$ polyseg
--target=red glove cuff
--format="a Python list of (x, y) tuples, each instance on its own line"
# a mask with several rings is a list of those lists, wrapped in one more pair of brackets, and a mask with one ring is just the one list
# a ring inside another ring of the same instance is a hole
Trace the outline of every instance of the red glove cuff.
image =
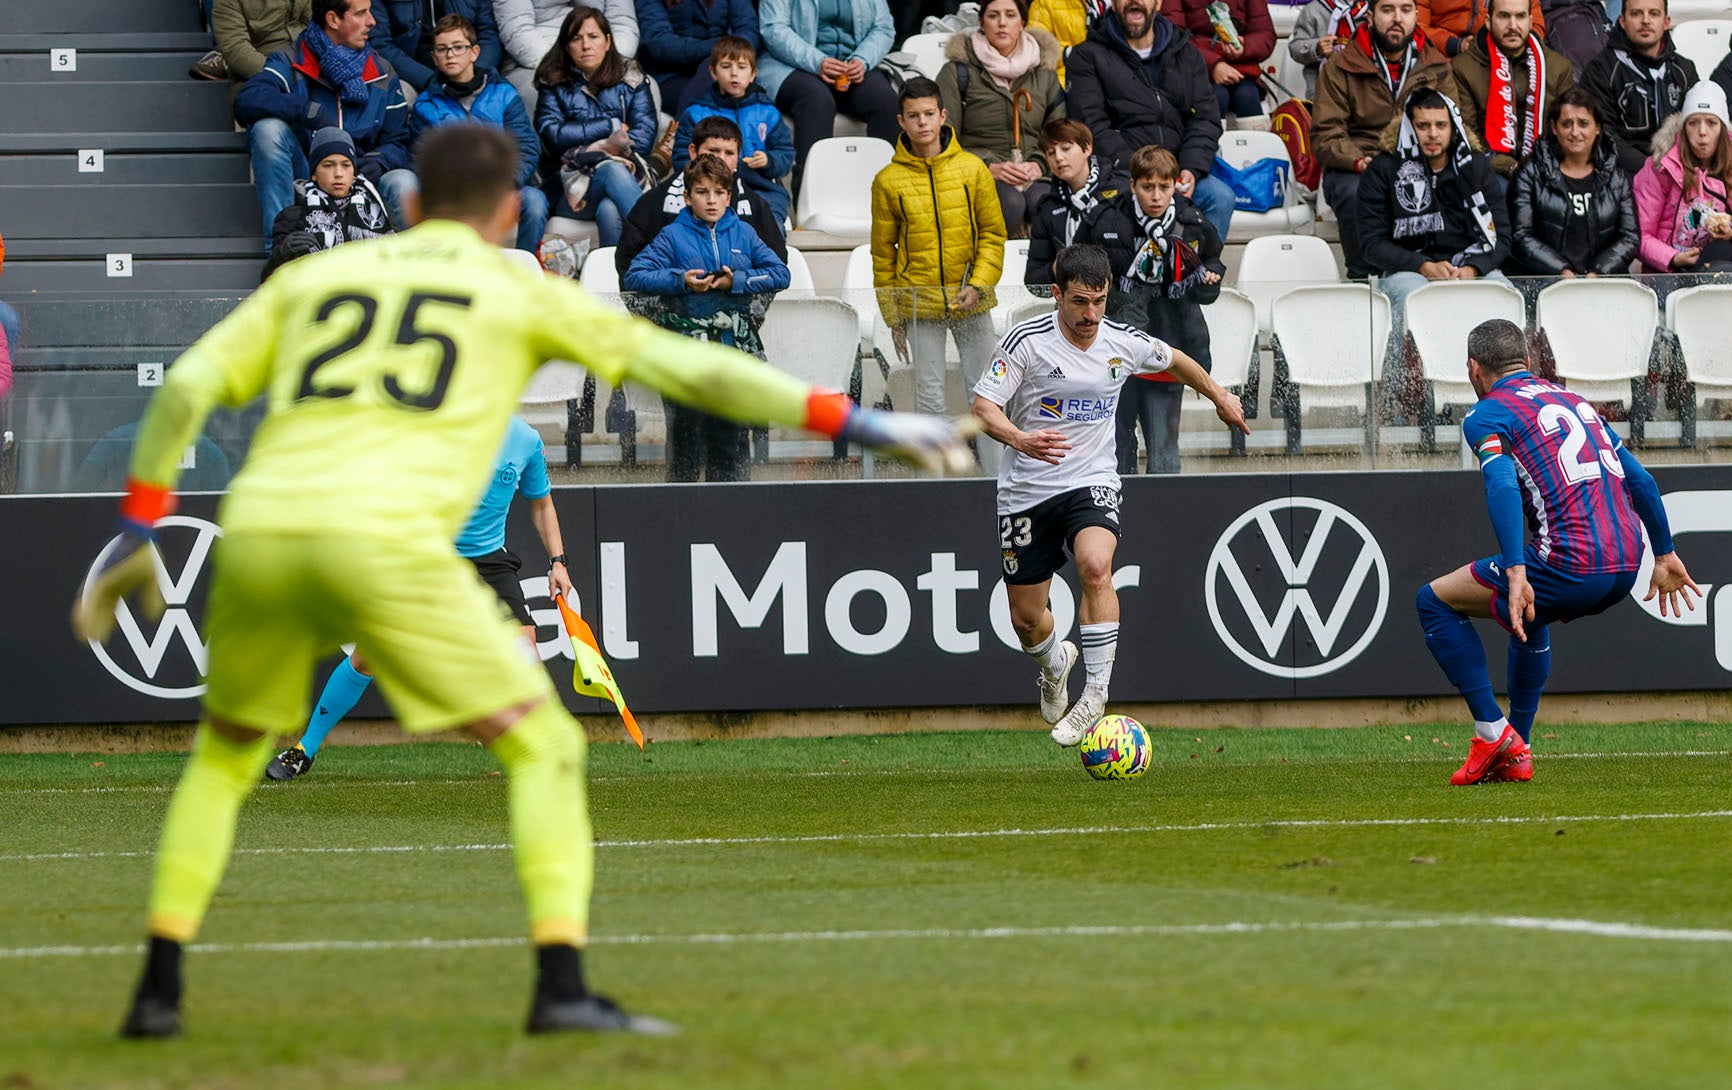
[(175, 511), (177, 504), (175, 495), (168, 487), (148, 484), (129, 477), (127, 483), (127, 493), (121, 503), (120, 514), (123, 519), (148, 527)]
[(835, 438), (841, 433), (849, 416), (854, 410), (854, 405), (845, 394), (815, 390), (807, 398), (805, 429)]

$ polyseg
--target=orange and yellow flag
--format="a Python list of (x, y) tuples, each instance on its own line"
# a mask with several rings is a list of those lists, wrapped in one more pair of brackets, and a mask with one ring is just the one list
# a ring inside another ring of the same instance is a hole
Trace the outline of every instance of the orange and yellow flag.
[(575, 658), (573, 684), (578, 693), (608, 700), (615, 705), (631, 737), (643, 749), (644, 738), (620, 691), (619, 687), (603, 657), (591, 628), (566, 602), (561, 594), (555, 598), (565, 628), (570, 638)]

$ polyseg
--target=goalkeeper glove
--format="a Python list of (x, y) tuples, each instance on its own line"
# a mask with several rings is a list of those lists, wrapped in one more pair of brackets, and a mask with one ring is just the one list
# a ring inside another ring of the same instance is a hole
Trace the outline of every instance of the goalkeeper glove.
[(981, 430), (979, 422), (973, 416), (953, 418), (871, 409), (857, 405), (840, 393), (814, 392), (808, 399), (808, 427), (931, 470), (961, 474), (971, 472), (976, 459), (967, 441)]
[(79, 638), (100, 643), (109, 638), (116, 623), (116, 607), (122, 599), (133, 595), (142, 611), (153, 620), (160, 617), (166, 607), (157, 575), (154, 543), (156, 522), (174, 509), (174, 496), (168, 489), (129, 479), (127, 495), (120, 508), (120, 534), (100, 560), (73, 612), (73, 630)]

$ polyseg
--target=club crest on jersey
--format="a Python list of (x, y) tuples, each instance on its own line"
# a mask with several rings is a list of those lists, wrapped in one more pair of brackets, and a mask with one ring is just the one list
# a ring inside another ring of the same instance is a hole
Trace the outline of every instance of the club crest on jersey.
[(1006, 575), (1014, 575), (1018, 572), (1019, 564), (1016, 552), (1011, 549), (1003, 549), (1001, 552), (1003, 569)]
[(1500, 437), (1496, 433), (1485, 436), (1476, 447), (1476, 453), (1481, 464), (1487, 463), (1502, 455), (1504, 450)]
[(1040, 397), (1038, 407), (1038, 415), (1045, 419), (1061, 419), (1063, 415), (1063, 397)]
[(1115, 381), (1119, 379), (1125, 368), (1125, 360), (1119, 357), (1112, 357), (1108, 361), (1109, 378)]

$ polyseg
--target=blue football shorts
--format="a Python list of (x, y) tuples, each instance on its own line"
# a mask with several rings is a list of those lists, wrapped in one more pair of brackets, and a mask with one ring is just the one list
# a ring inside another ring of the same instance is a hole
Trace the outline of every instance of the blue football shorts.
[[(1544, 626), (1554, 621), (1565, 622), (1603, 612), (1630, 593), (1637, 575), (1635, 571), (1599, 573), (1573, 573), (1549, 566), (1537, 556), (1534, 546), (1530, 544), (1525, 551), (1527, 579), (1534, 592), (1534, 619), (1523, 623), (1530, 627)], [(1474, 579), (1493, 591), (1492, 609), (1495, 619), (1507, 630), (1511, 629), (1508, 611), (1507, 580), (1500, 557), (1492, 556), (1476, 561), (1471, 568)]]

